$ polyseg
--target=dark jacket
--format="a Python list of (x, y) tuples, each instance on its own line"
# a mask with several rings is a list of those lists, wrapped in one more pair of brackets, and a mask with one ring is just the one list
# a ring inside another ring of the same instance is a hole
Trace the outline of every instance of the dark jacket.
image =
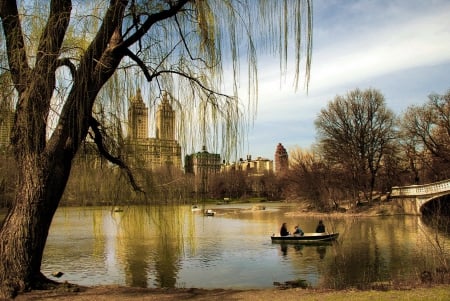
[(285, 225), (282, 225), (281, 229), (280, 230), (280, 236), (285, 236), (289, 235), (289, 233)]
[(325, 226), (321, 223), (320, 222), (316, 228), (316, 232), (319, 233), (324, 233), (325, 231)]

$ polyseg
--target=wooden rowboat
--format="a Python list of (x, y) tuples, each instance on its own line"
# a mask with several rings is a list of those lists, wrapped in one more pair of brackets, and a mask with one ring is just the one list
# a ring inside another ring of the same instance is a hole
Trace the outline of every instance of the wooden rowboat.
[(273, 243), (301, 243), (305, 244), (309, 243), (313, 243), (328, 242), (333, 241), (337, 239), (339, 235), (339, 233), (304, 233), (304, 235), (302, 236), (291, 235), (285, 236), (279, 236), (273, 235), (272, 234), (271, 239)]

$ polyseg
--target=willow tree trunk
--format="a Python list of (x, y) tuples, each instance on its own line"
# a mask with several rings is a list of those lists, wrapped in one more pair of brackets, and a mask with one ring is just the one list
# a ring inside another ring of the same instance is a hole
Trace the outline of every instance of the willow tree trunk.
[(68, 179), (71, 166), (71, 157), (60, 154), (58, 158), (41, 156), (37, 157), (29, 156), (21, 158), (18, 162), (19, 166), (19, 172), (18, 187), (15, 199), (11, 209), (5, 219), (0, 231), (0, 236), (2, 240), (0, 252), (1, 256), (0, 273), (1, 294), (4, 298), (13, 296), (19, 291), (26, 291), (30, 289), (43, 287), (49, 281), (40, 271), (43, 254), (51, 222)]
[[(41, 35), (33, 68), (29, 65), (16, 1), (0, 0), (0, 13), (6, 44), (11, 77), (18, 95), (11, 141), (18, 167), (18, 184), (14, 201), (0, 229), (0, 298), (10, 298), (19, 292), (42, 287), (51, 282), (40, 270), (45, 246), (51, 223), (67, 183), (73, 159), (86, 135), (92, 118), (92, 108), (98, 92), (114, 72), (123, 56), (121, 52), (112, 50), (117, 44), (111, 40), (114, 32), (120, 33), (120, 27), (127, 1), (119, 0), (110, 1), (110, 5), (105, 14), (103, 24), (76, 67), (69, 59), (61, 57), (61, 49), (70, 19), (72, 4), (70, 0), (51, 1), (48, 19)], [(48, 118), (56, 85), (56, 71), (61, 66), (69, 67), (72, 77), (72, 86), (60, 112), (56, 126), (48, 137)]]

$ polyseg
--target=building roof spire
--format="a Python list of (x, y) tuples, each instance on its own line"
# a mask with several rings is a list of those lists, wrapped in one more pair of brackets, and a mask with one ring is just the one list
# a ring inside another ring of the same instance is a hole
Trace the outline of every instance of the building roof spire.
[(131, 99), (133, 103), (139, 103), (143, 102), (143, 101), (141, 93), (141, 89), (139, 88), (138, 88), (134, 97), (131, 98), (133, 99)]

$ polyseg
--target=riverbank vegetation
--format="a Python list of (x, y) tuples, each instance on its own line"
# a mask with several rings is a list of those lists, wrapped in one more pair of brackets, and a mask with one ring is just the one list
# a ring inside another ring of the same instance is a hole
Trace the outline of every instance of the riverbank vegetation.
[[(321, 134), (318, 142), (309, 149), (294, 148), (289, 151), (289, 169), (278, 174), (268, 171), (257, 176), (241, 170), (233, 170), (208, 175), (207, 187), (202, 194), (197, 187), (195, 175), (171, 168), (148, 170), (137, 168), (130, 168), (142, 191), (138, 193), (129, 183), (129, 179), (120, 168), (110, 164), (97, 153), (89, 142), (84, 142), (75, 160), (61, 203), (66, 206), (121, 205), (161, 203), (200, 203), (212, 198), (216, 202), (225, 200), (244, 201), (254, 198), (268, 201), (283, 200), (302, 203), (305, 210), (324, 212), (356, 212), (373, 203), (380, 204), (389, 199), (390, 187), (426, 183), (447, 179), (450, 148), (450, 128), (445, 122), (435, 122), (445, 118), (444, 112), (450, 112), (450, 91), (444, 95), (433, 95), (421, 106), (412, 107), (402, 116), (394, 117), (385, 105), (381, 92), (374, 90), (355, 90), (346, 97), (337, 97), (319, 116), (316, 125)], [(9, 149), (4, 149), (1, 155), (4, 166), (0, 171), (0, 206), (7, 207), (12, 201), (16, 187), (17, 169)], [(372, 128), (355, 128), (352, 124), (372, 124)], [(345, 145), (355, 145), (347, 148), (344, 155)], [(377, 144), (373, 136), (380, 137)], [(364, 141), (373, 141), (371, 145)], [(367, 116), (377, 116), (371, 119)]]

